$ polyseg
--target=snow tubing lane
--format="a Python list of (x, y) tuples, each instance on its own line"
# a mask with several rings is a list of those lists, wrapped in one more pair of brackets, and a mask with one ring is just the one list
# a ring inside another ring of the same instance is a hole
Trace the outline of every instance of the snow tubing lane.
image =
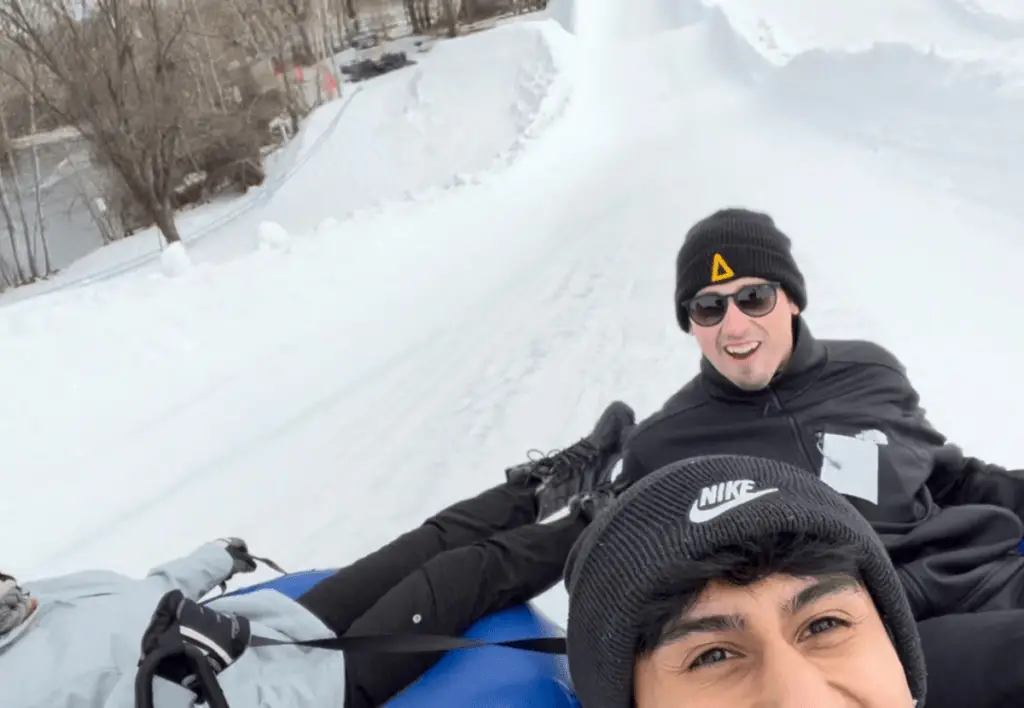
[[(449, 652), (420, 678), (386, 704), (384, 708), (578, 708), (579, 704), (571, 688), (566, 657), (521, 651), (505, 647), (481, 647)], [(520, 605), (495, 613), (476, 622), (462, 635), (468, 638), (493, 641), (542, 637), (564, 636), (564, 630), (529, 605)], [(244, 594), (264, 589), (276, 590), (294, 600), (334, 570), (311, 570), (290, 574), (234, 591), (229, 594)]]

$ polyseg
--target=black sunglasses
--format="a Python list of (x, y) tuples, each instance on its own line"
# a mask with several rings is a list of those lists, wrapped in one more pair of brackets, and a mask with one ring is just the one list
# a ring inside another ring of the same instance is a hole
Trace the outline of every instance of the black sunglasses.
[(744, 286), (734, 294), (706, 293), (682, 302), (693, 324), (703, 327), (710, 327), (720, 324), (725, 317), (730, 300), (733, 300), (740, 311), (749, 317), (758, 318), (766, 316), (774, 310), (778, 301), (777, 293), (781, 283), (769, 282)]

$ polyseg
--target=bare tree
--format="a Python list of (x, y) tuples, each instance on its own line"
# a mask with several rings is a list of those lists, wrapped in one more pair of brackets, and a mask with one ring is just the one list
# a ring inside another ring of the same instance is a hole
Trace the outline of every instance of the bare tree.
[(448, 37), (456, 37), (458, 34), (458, 18), (461, 8), (461, 4), (455, 0), (440, 0), (446, 29)]
[[(10, 249), (10, 261), (0, 262), (0, 280), (6, 286), (23, 284), (48, 276), (53, 270), (46, 236), (46, 225), (42, 210), (42, 196), (38, 144), (30, 140), (20, 149), (16, 144), (10, 126), (6, 101), (0, 101), (0, 221), (7, 233), (6, 241)], [(15, 101), (28, 108), (28, 133), (35, 133), (35, 98), (30, 92), (26, 102)], [(0, 82), (0, 94), (12, 99), (23, 98), (11, 88), (10, 82)], [(34, 87), (30, 67), (25, 70), (30, 78), (25, 82)]]
[[(17, 53), (15, 62), (0, 54), (0, 71), (21, 87), (17, 99), (26, 103), (6, 112), (11, 120), (1, 128), (13, 136), (36, 130), (36, 116), (76, 128), (89, 143), (94, 161), (105, 169), (102, 186), (93, 181), (80, 190), (83, 196), (113, 184), (105, 199), (84, 198), (106, 241), (114, 237), (113, 223), (123, 224), (123, 233), (155, 223), (169, 244), (179, 239), (173, 213), (184, 204), (203, 200), (219, 183), (230, 182), (243, 187), (263, 181), (261, 161), (269, 127), (285, 112), (291, 119), (293, 135), (310, 107), (297, 68), (316, 66), (314, 82), (319, 86), (324, 66), (338, 78), (332, 55), (357, 37), (376, 43), (407, 32), (457, 35), (465, 23), (543, 8), (547, 0), (88, 0), (0, 0), (0, 51), (12, 47)], [(11, 185), (0, 197), (0, 224), (26, 224), (28, 212)], [(46, 244), (18, 240), (19, 253), (38, 255), (48, 273)], [(28, 278), (34, 277), (27, 260), (16, 258), (0, 262), (0, 278), (9, 278), (24, 261)], [(38, 186), (38, 167), (22, 166)], [(37, 203), (35, 222), (44, 223)], [(0, 162), (9, 161), (0, 144)], [(0, 86), (0, 104), (6, 99)]]
[(39, 84), (41, 98), (70, 125), (74, 125), (91, 142), (98, 156), (112, 168), (170, 244), (180, 239), (174, 218), (171, 198), (178, 175), (174, 172), (183, 146), (182, 138), (193, 118), (190, 110), (195, 86), (188, 72), (187, 6), (153, 0), (99, 0), (88, 6), (66, 0), (0, 0), (0, 30), (4, 39), (21, 50), (27, 60), (47, 74)]

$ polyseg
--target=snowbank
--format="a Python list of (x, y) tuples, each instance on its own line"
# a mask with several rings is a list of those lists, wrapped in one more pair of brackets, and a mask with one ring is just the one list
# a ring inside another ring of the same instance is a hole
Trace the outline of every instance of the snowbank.
[(161, 264), (162, 272), (168, 277), (177, 277), (185, 274), (194, 266), (183, 244), (179, 241), (171, 244), (164, 250), (161, 256)]
[(956, 61), (934, 53), (924, 53), (906, 44), (878, 44), (869, 50), (853, 54), (816, 50), (802, 53), (774, 75), (767, 86), (777, 99), (787, 102), (789, 109), (836, 130), (840, 129), (874, 146), (899, 145), (922, 151), (940, 151), (959, 162), (983, 160), (987, 162), (1006, 153), (1009, 144), (1024, 149), (1024, 125), (1020, 120), (1024, 106), (1024, 76), (1014, 78), (1003, 64), (1000, 68), (984, 60)]
[(850, 3), (810, 2), (803, 0), (701, 0), (707, 5), (721, 8), (739, 32), (770, 59), (780, 64), (802, 52), (815, 49), (850, 51), (863, 51), (876, 44), (904, 44), (925, 51), (933, 49), (954, 52), (990, 52), (993, 48), (992, 37), (964, 20), (968, 12), (965, 0), (858, 0)]
[(1024, 39), (1024, 5), (1017, 0), (935, 0), (939, 7), (954, 20), (969, 28), (998, 40), (1009, 40)]
[(264, 221), (259, 224), (257, 231), (257, 241), (259, 250), (264, 251), (286, 251), (290, 250), (291, 238), (286, 229), (276, 222), (268, 221)]
[[(695, 71), (722, 79), (722, 83), (752, 88), (763, 109), (803, 123), (813, 129), (844, 140), (869, 153), (888, 157), (890, 167), (951, 193), (963, 194), (1024, 217), (1024, 206), (1013, 196), (1024, 179), (1024, 167), (1017, 157), (1024, 148), (1024, 42), (1015, 38), (1015, 18), (985, 14), (986, 29), (964, 19), (968, 13), (979, 13), (978, 4), (965, 4), (952, 0), (870, 0), (853, 4), (807, 3), (802, 0), (681, 0), (663, 11), (663, 0), (646, 0), (631, 9), (642, 10), (633, 26), (646, 26), (651, 37), (645, 43), (646, 63), (637, 60), (629, 43), (590, 62), (600, 65), (598, 90), (613, 82), (661, 82), (665, 107), (683, 95), (677, 89)], [(588, 10), (582, 22), (574, 15), (575, 32), (595, 32), (606, 39), (627, 23), (624, 10), (597, 3), (605, 17)], [(617, 112), (613, 104), (600, 109), (607, 115)]]
[(996, 40), (1013, 40), (1024, 39), (1024, 12), (1019, 2), (1012, 0), (1013, 5), (1007, 4), (1007, 0), (986, 0), (982, 2), (975, 0), (935, 0), (938, 7), (957, 23), (978, 33)]
[[(275, 221), (290, 234), (310, 233), (326, 218), (342, 219), (360, 211), (378, 210), (393, 202), (429, 199), (435, 192), (471, 183), (510, 165), (523, 150), (559, 117), (571, 90), (571, 48), (561, 27), (549, 19), (510, 22), (489, 30), (434, 44), (429, 52), (411, 54), (417, 64), (360, 84), (343, 86), (343, 99), (326, 104), (310, 115), (294, 140), (272, 160), (267, 182), (243, 198), (209, 205), (179, 216), (179, 229), (195, 262), (222, 262), (253, 250), (253, 234), (261, 221)], [(131, 271), (158, 272), (159, 237), (150, 229), (91, 254), (52, 280), (1, 297), (8, 302), (95, 278), (105, 278)]]
[(824, 132), (840, 137), (879, 157), (886, 156), (893, 169), (911, 169), (916, 177), (953, 194), (996, 205), (1024, 219), (1024, 207), (1015, 196), (1024, 177), (1024, 166), (1017, 157), (1024, 149), (1024, 60), (1024, 43), (1005, 48), (1005, 55), (932, 51), (923, 51), (908, 43), (879, 43), (860, 51), (814, 49), (802, 52), (766, 77), (759, 90), (767, 105)]
[[(434, 45), (429, 53), (412, 55), (418, 64), (381, 77), (377, 86), (368, 86), (354, 100), (323, 145), (296, 177), (280, 187), (264, 208), (293, 233), (307, 232), (327, 216), (341, 217), (349, 212), (393, 201), (413, 198), (418, 192), (457, 185), (475, 173), (489, 172), (511, 160), (559, 111), (566, 97), (557, 84), (559, 65), (551, 35), (555, 31), (549, 22), (520, 22)], [(330, 119), (327, 111), (311, 120), (310, 133), (317, 132), (316, 126)]]
[(702, 16), (703, 7), (699, 0), (636, 0), (627, 4), (588, 2), (579, 3), (575, 0), (550, 0), (547, 14), (566, 30), (588, 43), (599, 44), (607, 41), (640, 38), (667, 31), (690, 24)]

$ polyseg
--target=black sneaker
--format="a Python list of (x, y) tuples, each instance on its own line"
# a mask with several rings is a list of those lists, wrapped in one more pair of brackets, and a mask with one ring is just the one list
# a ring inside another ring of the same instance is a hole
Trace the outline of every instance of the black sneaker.
[(596, 489), (585, 491), (571, 498), (569, 502), (570, 513), (579, 513), (591, 522), (615, 501), (617, 494), (609, 483)]
[(623, 445), (628, 434), (635, 425), (635, 413), (627, 404), (617, 401), (609, 405), (599, 418), (591, 434), (567, 448), (505, 470), (509, 483), (537, 484), (538, 512), (538, 521), (545, 519), (563, 509), (573, 497), (606, 484), (610, 479), (613, 469), (621, 457)]

